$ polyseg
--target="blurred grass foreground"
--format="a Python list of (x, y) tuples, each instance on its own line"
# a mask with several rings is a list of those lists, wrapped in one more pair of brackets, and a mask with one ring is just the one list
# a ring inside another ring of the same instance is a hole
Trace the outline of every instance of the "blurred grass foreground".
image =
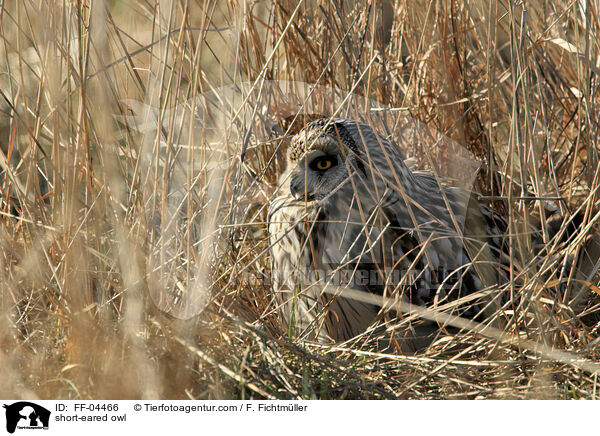
[[(5, 398), (107, 399), (364, 398), (597, 398), (600, 317), (598, 289), (599, 246), (594, 238), (598, 218), (600, 98), (599, 14), (597, 2), (450, 0), (297, 1), (89, 0), (67, 1), (9, 0), (0, 2), (0, 368), (0, 390)], [(368, 122), (391, 135), (418, 165), (457, 178), (467, 171), (450, 163), (458, 151), (433, 144), (456, 144), (475, 165), (468, 170), (469, 183), (496, 209), (505, 211), (514, 243), (519, 245), (518, 223), (536, 218), (544, 202), (522, 197), (546, 198), (568, 219), (576, 213), (582, 217), (578, 236), (562, 244), (547, 245), (537, 263), (515, 272), (520, 280), (507, 286), (522, 296), (504, 331), (508, 340), (465, 329), (446, 335), (417, 355), (383, 354), (366, 338), (335, 346), (290, 340), (271, 297), (266, 212), (285, 162), (286, 139), (313, 114), (338, 115)], [(552, 294), (558, 279), (564, 292)]]

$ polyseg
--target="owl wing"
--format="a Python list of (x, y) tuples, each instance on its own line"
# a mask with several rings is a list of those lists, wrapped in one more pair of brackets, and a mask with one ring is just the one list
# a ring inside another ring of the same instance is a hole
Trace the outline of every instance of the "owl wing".
[[(504, 221), (483, 206), (469, 193), (456, 188), (441, 187), (433, 175), (425, 173), (414, 173), (427, 195), (417, 199), (405, 199), (395, 190), (390, 189), (380, 207), (381, 213), (388, 223), (387, 231), (392, 241), (388, 255), (401, 270), (402, 274), (410, 273), (413, 277), (403, 291), (408, 294), (411, 302), (421, 305), (429, 305), (453, 301), (499, 283), (498, 261), (501, 250)], [(477, 301), (469, 303), (459, 311), (462, 316), (475, 317), (488, 302)]]

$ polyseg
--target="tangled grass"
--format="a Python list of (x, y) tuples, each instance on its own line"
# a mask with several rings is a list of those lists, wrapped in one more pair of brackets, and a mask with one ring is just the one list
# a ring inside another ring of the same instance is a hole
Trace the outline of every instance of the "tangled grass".
[[(0, 380), (5, 398), (597, 398), (600, 247), (594, 233), (599, 211), (599, 111), (598, 6), (592, 2), (414, 0), (220, 2), (216, 1), (165, 0), (136, 2), (15, 0), (0, 2), (0, 364), (6, 376)], [(468, 327), (446, 336), (418, 355), (382, 354), (360, 338), (350, 344), (325, 345), (292, 341), (278, 318), (269, 287), (269, 253), (265, 225), (267, 204), (277, 188), (287, 137), (314, 115), (342, 115), (371, 122), (394, 137), (418, 166), (459, 178), (465, 167), (457, 166), (453, 143), (468, 151), (479, 170), (470, 174), (476, 190), (510, 221), (511, 241), (517, 259), (533, 259), (533, 249), (518, 229), (541, 214), (545, 200), (550, 199), (567, 219), (561, 226), (566, 231), (570, 217), (581, 214), (578, 237), (537, 249), (536, 260), (513, 272), (521, 278), (507, 286), (524, 297), (499, 336)], [(564, 291), (552, 292), (559, 281)]]

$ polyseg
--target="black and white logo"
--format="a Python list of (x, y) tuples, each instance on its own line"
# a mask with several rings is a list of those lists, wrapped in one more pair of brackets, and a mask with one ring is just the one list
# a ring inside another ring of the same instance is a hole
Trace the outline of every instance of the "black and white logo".
[(8, 405), (2, 405), (6, 410), (6, 428), (9, 433), (14, 433), (16, 429), (48, 429), (50, 416), (51, 412), (45, 408), (34, 403), (25, 401), (21, 401)]

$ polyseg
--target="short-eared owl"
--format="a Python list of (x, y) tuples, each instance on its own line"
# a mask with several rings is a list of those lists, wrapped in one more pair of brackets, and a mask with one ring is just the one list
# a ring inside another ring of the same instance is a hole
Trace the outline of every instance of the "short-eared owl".
[[(294, 330), (296, 337), (324, 341), (345, 341), (363, 332), (377, 319), (380, 308), (343, 297), (344, 288), (351, 288), (385, 295), (425, 306), (430, 306), (472, 318), (486, 310), (487, 300), (465, 298), (457, 305), (457, 299), (506, 280), (505, 269), (502, 264), (505, 224), (503, 219), (473, 200), (467, 191), (447, 186), (432, 173), (413, 171), (408, 168), (397, 145), (365, 124), (346, 119), (324, 118), (309, 123), (293, 137), (287, 153), (287, 170), (281, 175), (278, 196), (270, 205), (268, 218), (275, 296), (287, 326)], [(338, 289), (338, 296), (322, 292), (326, 289)]]

